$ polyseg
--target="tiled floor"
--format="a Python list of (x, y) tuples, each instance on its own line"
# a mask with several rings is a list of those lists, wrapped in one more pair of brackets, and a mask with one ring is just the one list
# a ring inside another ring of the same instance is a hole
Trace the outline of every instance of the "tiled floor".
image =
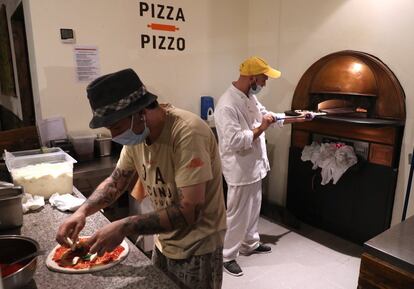
[(293, 231), (286, 227), (261, 218), (259, 224), (259, 231), (262, 241), (272, 246), (272, 252), (268, 254), (246, 256), (239, 256), (237, 261), (242, 268), (244, 275), (240, 277), (234, 277), (224, 272), (222, 289), (242, 289), (246, 288), (265, 289), (356, 289), (357, 285), (362, 247), (339, 238), (330, 234), (301, 223), (300, 229)]

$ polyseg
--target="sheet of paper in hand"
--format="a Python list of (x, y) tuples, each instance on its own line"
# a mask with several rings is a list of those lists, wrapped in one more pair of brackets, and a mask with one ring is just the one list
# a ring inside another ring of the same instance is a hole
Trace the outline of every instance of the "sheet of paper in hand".
[(114, 266), (126, 258), (129, 252), (129, 247), (125, 240), (111, 252), (107, 252), (102, 256), (100, 257), (95, 254), (89, 254), (89, 248), (81, 245), (88, 237), (84, 236), (79, 238), (79, 241), (73, 249), (58, 245), (48, 254), (46, 261), (46, 266), (53, 271), (72, 274), (89, 273), (105, 270)]

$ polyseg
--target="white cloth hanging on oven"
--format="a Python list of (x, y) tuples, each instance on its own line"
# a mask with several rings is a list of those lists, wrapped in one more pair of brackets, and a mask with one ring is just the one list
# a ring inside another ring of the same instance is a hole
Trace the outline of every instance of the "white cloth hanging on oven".
[(313, 165), (312, 169), (321, 168), (322, 185), (326, 185), (332, 180), (334, 185), (337, 183), (341, 176), (345, 173), (348, 168), (357, 163), (357, 159), (352, 146), (349, 146), (342, 143), (325, 143), (319, 144), (314, 142), (310, 145), (304, 147), (301, 157), (302, 161), (311, 161)]
[(302, 152), (301, 159), (303, 161), (311, 161), (313, 165), (312, 169), (316, 170), (318, 166), (317, 163), (318, 160), (320, 155), (320, 144), (316, 142), (312, 142), (312, 144), (310, 145), (305, 146)]
[(357, 158), (354, 152), (354, 150), (352, 146), (345, 145), (338, 148), (335, 153), (335, 161), (332, 165), (332, 169), (331, 167), (332, 172), (333, 184), (336, 184), (340, 177), (345, 173), (347, 169), (357, 163)]
[(328, 183), (329, 183), (332, 178), (333, 174), (332, 169), (334, 165), (335, 159), (335, 153), (337, 149), (336, 144), (334, 143), (322, 143), (320, 149), (320, 153), (318, 161), (317, 159), (317, 164), (321, 169), (321, 173), (322, 179), (321, 184), (324, 185)]

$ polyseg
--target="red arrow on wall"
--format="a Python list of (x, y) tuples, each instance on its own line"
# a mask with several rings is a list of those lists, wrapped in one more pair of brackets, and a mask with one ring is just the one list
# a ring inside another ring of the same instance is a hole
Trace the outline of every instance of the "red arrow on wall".
[(174, 32), (179, 30), (179, 28), (174, 25), (170, 25), (154, 23), (150, 23), (152, 24), (148, 24), (147, 27), (151, 28), (152, 30), (156, 30), (167, 31)]

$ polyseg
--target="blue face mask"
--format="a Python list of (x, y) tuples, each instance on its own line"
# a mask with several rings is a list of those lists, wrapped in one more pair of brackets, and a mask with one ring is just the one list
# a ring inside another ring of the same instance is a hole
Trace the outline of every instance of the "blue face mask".
[(134, 117), (133, 115), (130, 128), (121, 134), (117, 136), (112, 139), (113, 141), (123, 145), (134, 145), (139, 144), (145, 141), (145, 140), (148, 136), (150, 132), (148, 127), (146, 125), (145, 116), (144, 119), (144, 129), (142, 133), (138, 134), (134, 133), (132, 129), (133, 125)]
[(258, 85), (256, 82), (252, 85), (251, 86), (249, 90), (249, 95), (256, 95), (261, 91), (262, 87), (263, 86)]

